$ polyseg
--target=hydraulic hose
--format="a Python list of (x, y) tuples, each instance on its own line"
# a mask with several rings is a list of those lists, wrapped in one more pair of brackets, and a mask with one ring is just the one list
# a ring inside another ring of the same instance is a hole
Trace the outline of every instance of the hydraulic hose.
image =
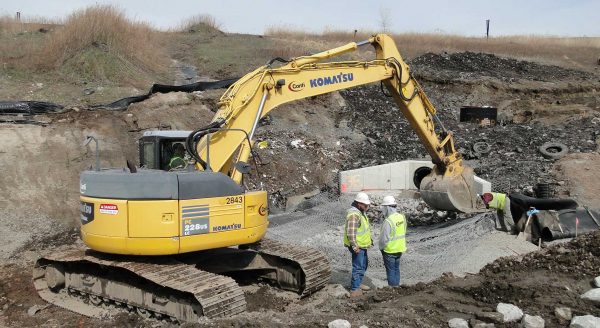
[[(388, 63), (393, 66), (394, 66), (395, 76), (398, 82), (398, 89), (397, 91), (403, 101), (407, 102), (411, 102), (414, 98), (419, 92), (419, 86), (415, 85), (412, 95), (410, 97), (406, 97), (402, 91), (402, 86), (407, 84), (413, 79), (412, 74), (409, 70), (408, 79), (404, 82), (402, 80), (402, 67), (400, 63), (394, 58), (388, 58)], [(380, 86), (382, 93), (387, 97), (392, 97), (392, 95), (385, 92), (383, 85), (383, 81), (381, 81)]]
[(191, 132), (186, 139), (186, 150), (190, 156), (196, 160), (205, 170), (208, 164), (202, 159), (200, 157), (197, 151), (197, 144), (202, 137), (208, 133), (207, 130), (221, 127), (224, 123), (221, 119), (213, 122), (206, 126), (200, 128)]
[(291, 61), (286, 59), (285, 59), (281, 57), (276, 57), (268, 61), (267, 66), (271, 67), (272, 64), (276, 61), (278, 61), (284, 63), (288, 63)]

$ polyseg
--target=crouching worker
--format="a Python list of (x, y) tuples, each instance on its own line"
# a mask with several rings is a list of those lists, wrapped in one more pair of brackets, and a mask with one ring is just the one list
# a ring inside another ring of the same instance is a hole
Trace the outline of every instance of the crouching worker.
[(386, 270), (387, 280), (389, 286), (398, 286), (400, 283), (400, 259), (402, 255), (406, 250), (406, 241), (405, 237), (407, 225), (406, 219), (404, 215), (397, 212), (397, 204), (393, 196), (385, 196), (381, 205), (381, 211), (385, 219), (381, 227), (381, 231), (379, 243), (379, 247), (382, 253), (384, 265)]
[(344, 232), (344, 245), (350, 250), (352, 257), (352, 264), (351, 287), (350, 297), (357, 297), (363, 294), (361, 289), (368, 290), (370, 287), (361, 284), (368, 266), (368, 262), (367, 249), (373, 245), (369, 221), (366, 212), (371, 202), (367, 194), (362, 192), (357, 194), (352, 204), (350, 209), (347, 210), (345, 227)]
[(485, 193), (481, 196), (483, 203), (487, 206), (485, 208), (496, 209), (496, 211), (498, 222), (498, 229), (507, 232), (516, 233), (516, 229), (514, 220), (511, 213), (511, 202), (510, 197), (505, 194), (501, 193)]

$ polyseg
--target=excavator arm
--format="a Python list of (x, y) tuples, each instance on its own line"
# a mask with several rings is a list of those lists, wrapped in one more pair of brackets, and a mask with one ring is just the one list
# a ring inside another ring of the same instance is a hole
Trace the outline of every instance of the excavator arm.
[[(456, 150), (452, 133), (445, 130), (436, 115), (436, 111), (418, 83), (412, 76), (408, 66), (402, 58), (392, 38), (380, 33), (363, 42), (353, 43), (312, 55), (299, 57), (284, 62), (283, 66), (272, 68), (272, 62), (244, 76), (229, 88), (220, 99), (218, 111), (208, 127), (194, 131), (188, 139), (188, 145), (194, 145), (191, 152), (198, 162), (197, 169), (217, 171), (229, 175), (237, 184), (241, 182), (243, 167), (250, 156), (253, 136), (260, 119), (276, 107), (287, 102), (375, 82), (383, 82), (431, 156), (434, 167), (430, 175), (421, 181), (421, 193), (425, 201), (435, 209), (468, 212), (474, 211), (476, 206), (476, 195), (473, 189), (473, 173), (470, 168), (463, 166), (461, 156)], [(369, 61), (325, 61), (330, 58), (336, 57), (370, 44), (375, 48), (376, 58)], [(436, 131), (436, 124), (441, 125), (441, 131)]]

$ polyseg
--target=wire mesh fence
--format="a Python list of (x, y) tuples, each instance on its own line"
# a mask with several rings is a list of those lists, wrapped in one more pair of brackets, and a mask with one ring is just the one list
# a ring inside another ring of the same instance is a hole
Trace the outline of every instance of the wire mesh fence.
[[(411, 284), (434, 280), (445, 272), (451, 272), (456, 275), (462, 275), (466, 273), (476, 273), (483, 266), (499, 257), (518, 254), (533, 250), (535, 246), (527, 242), (521, 241), (505, 233), (496, 231), (494, 214), (488, 213), (474, 215), (466, 219), (449, 221), (429, 226), (409, 227), (407, 235), (407, 251), (401, 258), (401, 284)], [(311, 200), (313, 207), (303, 211), (276, 215), (271, 217), (271, 223), (267, 237), (286, 242), (294, 243), (321, 249), (329, 258), (334, 272), (332, 282), (348, 286), (351, 272), (351, 254), (343, 245), (343, 234), (346, 212), (353, 200), (349, 195), (334, 199), (320, 195)], [(369, 251), (369, 266), (367, 272), (367, 282), (379, 288), (387, 283), (382, 257), (377, 245), (381, 225), (374, 219), (371, 225), (375, 245)], [(411, 212), (420, 202), (411, 199), (399, 199), (398, 212)]]

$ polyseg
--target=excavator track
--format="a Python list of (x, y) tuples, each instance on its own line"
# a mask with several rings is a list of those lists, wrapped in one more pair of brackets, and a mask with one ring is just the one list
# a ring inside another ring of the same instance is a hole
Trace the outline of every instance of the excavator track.
[(329, 282), (332, 273), (330, 263), (324, 253), (313, 248), (296, 245), (287, 244), (271, 239), (263, 238), (261, 241), (250, 246), (250, 249), (260, 253), (278, 257), (284, 259), (290, 260), (296, 263), (302, 271), (304, 276), (303, 282), (298, 283), (300, 288), (297, 291), (302, 297), (307, 296), (322, 288)]
[[(307, 247), (285, 244), (274, 240), (264, 239), (258, 243), (246, 247), (217, 249), (171, 257), (145, 257), (123, 256), (100, 253), (86, 248), (72, 247), (62, 249), (40, 259), (36, 263), (33, 274), (34, 285), (40, 297), (52, 304), (91, 317), (102, 318), (114, 313), (115, 308), (136, 312), (142, 316), (178, 322), (196, 322), (203, 316), (215, 318), (237, 314), (245, 311), (246, 307), (244, 293), (235, 280), (223, 274), (243, 274), (267, 280), (283, 289), (295, 291), (303, 298), (324, 287), (330, 280), (331, 268), (327, 257), (320, 251)], [(258, 275), (251, 274), (259, 271)]]
[(243, 292), (236, 282), (231, 278), (199, 270), (193, 266), (176, 261), (163, 259), (122, 257), (101, 254), (88, 249), (70, 248), (50, 255), (38, 260), (34, 269), (33, 279), (35, 287), (41, 297), (50, 303), (87, 316), (102, 318), (108, 314), (106, 307), (120, 306), (131, 311), (136, 311), (142, 316), (181, 322), (196, 322), (202, 316), (213, 318), (245, 312), (246, 304)]

